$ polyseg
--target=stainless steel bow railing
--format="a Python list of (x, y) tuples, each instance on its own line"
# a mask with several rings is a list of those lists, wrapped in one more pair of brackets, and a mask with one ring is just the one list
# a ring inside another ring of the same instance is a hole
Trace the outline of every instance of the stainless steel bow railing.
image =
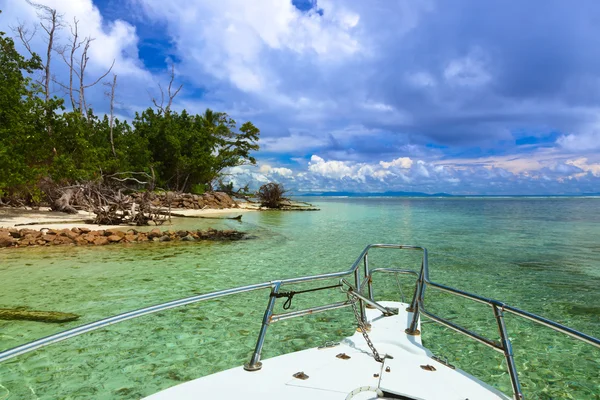
[[(372, 284), (372, 275), (376, 273), (409, 274), (417, 276), (416, 286), (410, 306), (407, 310), (413, 313), (411, 323), (406, 333), (412, 335), (419, 335), (418, 322), (421, 315), (469, 337), (504, 354), (506, 359), (512, 386), (514, 399), (518, 400), (523, 399), (511, 345), (503, 318), (505, 311), (545, 326), (600, 348), (600, 340), (529, 312), (510, 306), (498, 301), (466, 292), (433, 282), (429, 277), (428, 254), (424, 247), (392, 244), (373, 244), (366, 247), (348, 270), (339, 272), (272, 281), (188, 297), (124, 313), (80, 326), (4, 351), (0, 353), (0, 363), (57, 342), (128, 320), (174, 308), (231, 295), (270, 288), (271, 292), (263, 318), (256, 345), (249, 363), (244, 365), (245, 370), (254, 371), (260, 369), (262, 365), (260, 359), (268, 326), (273, 322), (315, 313), (352, 306), (350, 300), (279, 314), (273, 313), (275, 303), (283, 286), (340, 278), (354, 275), (355, 295), (360, 303), (360, 312), (362, 320), (366, 323), (365, 305), (368, 304), (382, 310), (381, 306), (375, 302)], [(430, 312), (424, 306), (425, 291), (428, 286), (435, 289), (491, 306), (497, 323), (501, 342), (491, 340)], [(422, 261), (420, 271), (389, 268), (377, 268), (370, 271), (368, 257), (369, 250), (374, 248), (416, 250), (422, 252)], [(368, 289), (368, 297), (362, 296), (359, 289), (365, 285)], [(363, 273), (361, 278), (361, 262), (363, 267)]]
[[(504, 354), (511, 383), (514, 400), (523, 400), (523, 396), (514, 360), (514, 356), (511, 343), (509, 339), (504, 320), (504, 313), (508, 312), (565, 334), (594, 346), (600, 349), (600, 339), (593, 337), (532, 313), (508, 305), (502, 302), (443, 285), (432, 281), (429, 276), (428, 253), (426, 248), (416, 246), (404, 247), (422, 251), (422, 262), (411, 304), (407, 310), (413, 314), (410, 326), (404, 331), (410, 335), (421, 335), (417, 328), (420, 316), (423, 315), (438, 323), (475, 340)], [(435, 289), (480, 303), (490, 305), (498, 327), (500, 341), (491, 340), (463, 327), (428, 311), (424, 306), (425, 296), (425, 291), (428, 286)], [(411, 271), (382, 268), (369, 271), (367, 254), (369, 247), (363, 253), (365, 268), (365, 274), (369, 282), (369, 298), (373, 300), (373, 292), (370, 282), (373, 273), (410, 273)], [(390, 245), (374, 245), (370, 247), (387, 247)]]
[[(344, 301), (302, 310), (289, 312), (277, 315), (273, 313), (276, 297), (283, 286), (319, 281), (329, 279), (341, 278), (354, 275), (355, 284), (357, 288), (361, 286), (360, 264), (370, 247), (412, 248), (412, 246), (392, 245), (371, 245), (365, 249), (348, 270), (338, 272), (271, 281), (208, 293), (193, 296), (155, 305), (120, 314), (73, 328), (0, 352), (0, 362), (6, 361), (13, 358), (61, 341), (128, 320), (174, 308), (231, 295), (270, 288), (271, 292), (262, 323), (254, 353), (250, 361), (245, 367), (249, 370), (255, 370), (260, 369), (260, 357), (267, 328), (270, 323), (299, 316), (347, 307), (351, 305), (349, 301)], [(365, 320), (365, 300), (360, 300), (361, 317)], [(364, 276), (368, 276), (365, 263)]]

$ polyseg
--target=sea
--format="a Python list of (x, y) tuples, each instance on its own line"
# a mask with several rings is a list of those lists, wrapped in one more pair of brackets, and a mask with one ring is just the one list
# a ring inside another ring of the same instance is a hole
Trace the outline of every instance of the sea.
[[(368, 197), (304, 197), (297, 200), (309, 201), (321, 211), (273, 211), (244, 213), (241, 221), (188, 218), (173, 219), (173, 224), (163, 229), (235, 229), (247, 232), (247, 239), (234, 242), (152, 243), (87, 247), (0, 249), (0, 308), (19, 308), (81, 314), (79, 321), (58, 324), (24, 321), (0, 321), (0, 350), (5, 350), (60, 331), (126, 311), (197, 294), (272, 280), (347, 270), (369, 243), (414, 244), (428, 248), (431, 280), (498, 300), (557, 321), (596, 337), (600, 337), (600, 197)], [(250, 359), (270, 292), (257, 291), (185, 306), (134, 319), (42, 348), (0, 364), (0, 399), (137, 399), (186, 381), (241, 365)], [(600, 349), (507, 313), (506, 322), (525, 398), (533, 399), (600, 399)], [(422, 322), (422, 341), (432, 352), (510, 395), (510, 384), (503, 355), (425, 318)], [(321, 345), (353, 334), (356, 324), (351, 308), (277, 322), (268, 328), (262, 359)], [(429, 289), (424, 297), (428, 310), (493, 340), (499, 339), (491, 307)], [(416, 283), (412, 275), (379, 275), (372, 279), (376, 300), (410, 301)], [(371, 268), (388, 267), (418, 270), (421, 262), (420, 252), (376, 248), (369, 253)], [(345, 300), (345, 294), (335, 289), (295, 295), (291, 310)], [(326, 281), (292, 288), (299, 290), (338, 282)], [(277, 302), (276, 313), (282, 312), (283, 301)]]

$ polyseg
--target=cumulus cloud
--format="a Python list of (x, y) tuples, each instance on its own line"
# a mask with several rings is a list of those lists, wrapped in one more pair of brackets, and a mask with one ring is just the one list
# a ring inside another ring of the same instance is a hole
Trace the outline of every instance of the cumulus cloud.
[(600, 130), (594, 130), (576, 134), (572, 134), (564, 135), (557, 139), (557, 144), (566, 150), (579, 153), (580, 152), (586, 152), (600, 150)]
[(257, 167), (238, 167), (229, 174), (233, 182), (251, 183), (250, 187), (257, 187), (264, 182), (273, 181), (283, 183), (285, 187), (297, 193), (327, 191), (380, 192), (399, 191), (435, 193), (442, 192), (454, 194), (557, 194), (590, 193), (595, 191), (597, 178), (600, 174), (600, 163), (591, 163), (585, 158), (560, 162), (548, 161), (538, 169), (514, 172), (492, 164), (474, 164), (456, 163), (450, 160), (443, 164), (436, 164), (422, 160), (394, 160), (369, 163), (335, 160), (327, 160), (317, 155), (312, 155), (307, 165), (291, 169), (286, 167), (284, 173), (268, 164)]
[[(586, 0), (578, 7), (540, 0), (511, 4), (501, 0), (412, 1), (306, 0), (297, 8), (292, 1), (128, 0), (135, 14), (120, 3), (110, 18), (90, 0), (49, 0), (45, 3), (64, 13), (67, 22), (78, 16), (83, 33), (96, 38), (92, 50), (90, 73), (102, 72), (115, 59), (121, 85), (118, 93), (124, 106), (120, 113), (128, 116), (150, 104), (146, 92), (163, 78), (151, 57), (174, 60), (178, 79), (186, 84), (175, 106), (195, 113), (209, 107), (227, 112), (239, 121), (250, 120), (261, 129), (259, 160), (268, 158), (269, 170), (239, 170), (248, 176), (291, 180), (297, 188), (403, 187), (428, 191), (510, 191), (529, 186), (533, 190), (585, 190), (598, 178), (600, 139), (597, 118), (600, 107), (600, 57), (593, 39), (600, 31), (593, 18), (600, 5), (592, 0)], [(17, 19), (33, 23), (36, 13), (24, 2), (0, 0), (2, 30)], [(140, 50), (149, 36), (165, 48), (161, 54), (143, 55)], [(101, 89), (91, 95), (95, 104), (106, 103)], [(523, 137), (531, 137), (526, 146), (519, 142)], [(528, 21), (525, 35), (520, 21)], [(290, 159), (302, 160), (301, 164), (290, 164)]]
[(390, 162), (380, 161), (380, 163), (379, 163), (383, 168), (387, 169), (393, 167), (405, 168), (407, 169), (411, 168), (411, 167), (413, 163), (412, 159), (408, 157), (400, 157)]
[[(128, 101), (133, 104), (139, 104), (139, 87), (146, 87), (154, 82), (152, 74), (145, 69), (138, 55), (139, 40), (135, 26), (123, 20), (106, 20), (91, 0), (75, 0), (67, 2), (60, 0), (44, 0), (43, 4), (57, 10), (62, 20), (62, 26), (57, 30), (55, 48), (58, 49), (70, 43), (72, 30), (76, 21), (80, 40), (87, 37), (93, 39), (88, 52), (89, 59), (86, 71), (87, 78), (86, 83), (92, 82), (107, 71), (114, 62), (113, 72), (119, 76), (119, 85), (122, 90), (118, 94), (120, 102)], [(19, 24), (24, 24), (32, 33), (40, 21), (35, 8), (24, 1), (10, 1), (8, 7), (0, 0), (0, 7), (3, 11), (0, 22), (0, 28), (4, 31), (10, 32)], [(88, 90), (88, 103), (97, 111), (108, 110), (104, 93), (105, 88), (100, 84)], [(58, 81), (66, 82), (68, 78), (68, 69), (57, 53), (53, 53), (53, 74)], [(37, 29), (37, 33), (34, 37), (32, 43), (33, 50), (39, 54), (45, 54), (47, 44), (42, 29)], [(66, 93), (56, 84), (52, 93), (60, 97)], [(16, 42), (21, 51), (25, 52), (18, 40)]]

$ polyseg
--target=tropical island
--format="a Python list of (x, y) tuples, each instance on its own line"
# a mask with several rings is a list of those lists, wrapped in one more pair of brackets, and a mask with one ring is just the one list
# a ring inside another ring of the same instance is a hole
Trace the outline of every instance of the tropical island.
[[(79, 36), (76, 21), (70, 24), (70, 41), (62, 46), (57, 44), (57, 31), (64, 25), (55, 9), (35, 4), (43, 30), (32, 30), (24, 25), (15, 26), (13, 32), (26, 54), (19, 53), (14, 39), (0, 31), (0, 205), (4, 209), (0, 216), (0, 247), (58, 244), (103, 244), (132, 241), (216, 238), (238, 238), (242, 236), (229, 232), (163, 232), (151, 234), (109, 230), (122, 225), (161, 225), (173, 215), (175, 209), (194, 210), (186, 215), (203, 216), (210, 210), (234, 211), (273, 208), (302, 209), (286, 201), (283, 187), (275, 182), (264, 185), (257, 193), (258, 202), (251, 201), (248, 187), (236, 189), (223, 179), (228, 168), (257, 163), (253, 153), (259, 150), (259, 129), (250, 121), (239, 123), (226, 113), (207, 109), (201, 114), (173, 110), (173, 101), (184, 85), (176, 83), (175, 68), (171, 66), (169, 83), (166, 88), (158, 84), (160, 98), (149, 97), (150, 106), (129, 120), (119, 118), (115, 112), (118, 90), (118, 76), (112, 73), (114, 64), (99, 76), (91, 76), (86, 70), (93, 38)], [(107, 115), (96, 115), (85, 92), (97, 85), (106, 85)], [(58, 220), (68, 226), (41, 232), (30, 227), (18, 229), (18, 225), (34, 225), (36, 221), (48, 223)], [(34, 53), (31, 44), (37, 34), (48, 43), (45, 56)], [(55, 77), (54, 69), (68, 67), (68, 81), (62, 82)], [(100, 225), (98, 231), (78, 224)], [(236, 195), (245, 200), (241, 205), (232, 198)]]

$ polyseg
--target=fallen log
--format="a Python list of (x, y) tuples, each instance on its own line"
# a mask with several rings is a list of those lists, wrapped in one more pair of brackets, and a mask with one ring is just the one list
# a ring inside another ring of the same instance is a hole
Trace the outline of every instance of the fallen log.
[(59, 323), (77, 320), (80, 316), (76, 314), (52, 311), (39, 311), (19, 309), (10, 309), (0, 308), (0, 320), (23, 320), (53, 323)]
[(234, 217), (214, 216), (199, 216), (196, 218), (211, 219), (223, 219), (236, 220), (240, 220), (241, 222), (242, 217), (241, 213), (240, 215)]

